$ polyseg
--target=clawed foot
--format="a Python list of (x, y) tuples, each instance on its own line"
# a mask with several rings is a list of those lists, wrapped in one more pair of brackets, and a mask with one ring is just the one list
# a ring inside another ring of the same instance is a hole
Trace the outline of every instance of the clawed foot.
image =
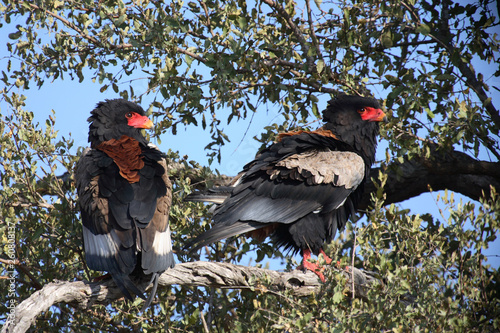
[[(312, 263), (308, 261), (311, 257), (311, 252), (309, 249), (305, 249), (304, 251), (303, 249), (303, 260), (302, 264), (298, 267), (298, 269), (307, 270), (309, 270), (313, 272), (320, 278), (323, 283), (326, 282), (325, 275), (321, 272), (323, 272), (325, 268), (318, 265), (318, 263)], [(323, 255), (324, 260), (327, 265), (331, 264), (333, 260), (327, 256), (323, 249), (320, 249), (320, 254)]]
[(303, 261), (302, 265), (301, 265), (297, 268), (300, 269), (305, 270), (303, 271), (309, 270), (316, 274), (321, 280), (323, 283), (327, 281), (326, 280), (324, 275), (322, 272), (324, 271), (324, 267), (320, 267), (319, 265), (315, 263), (311, 263), (307, 261)]

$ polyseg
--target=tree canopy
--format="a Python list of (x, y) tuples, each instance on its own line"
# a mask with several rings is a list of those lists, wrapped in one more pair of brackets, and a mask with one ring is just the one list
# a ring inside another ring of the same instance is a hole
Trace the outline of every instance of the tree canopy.
[[(240, 288), (215, 282), (210, 286), (161, 285), (157, 303), (144, 313), (138, 313), (140, 300), (131, 304), (117, 298), (95, 304), (75, 301), (55, 303), (31, 324), (39, 331), (157, 331), (162, 328), (177, 331), (263, 332), (268, 331), (496, 331), (500, 330), (500, 292), (498, 267), (490, 266), (483, 251), (494, 244), (500, 225), (500, 149), (499, 78), (499, 10), (491, 0), (464, 2), (448, 0), (362, 1), (201, 0), (193, 1), (32, 1), (2, 0), (0, 7), (2, 30), (11, 30), (5, 41), (9, 53), (2, 58), (2, 94), (0, 170), (0, 228), (3, 246), (0, 253), (6, 289), (0, 321), (7, 322), (11, 308), (53, 281), (91, 280), (98, 274), (85, 267), (79, 216), (72, 174), (78, 154), (71, 137), (60, 136), (55, 114), (41, 125), (33, 120), (36, 108), (23, 93), (59, 81), (75, 80), (83, 84), (97, 83), (101, 89), (140, 103), (151, 111), (157, 125), (153, 137), (175, 136), (180, 127), (196, 127), (209, 133), (211, 140), (203, 144), (211, 160), (224, 160), (221, 147), (231, 139), (225, 129), (237, 122), (249, 122), (271, 108), (279, 117), (254, 138), (262, 147), (272, 142), (280, 131), (315, 128), (321, 115), (321, 101), (343, 93), (378, 97), (391, 118), (381, 130), (382, 141), (387, 142), (385, 157), (374, 168), (357, 218), (327, 249), (339, 262), (339, 267), (354, 266), (369, 272), (376, 280), (359, 296), (351, 290), (341, 269), (328, 271), (326, 283), (309, 295), (297, 295), (265, 276), (247, 276), (249, 284)], [(175, 191), (170, 219), (178, 262), (198, 261), (200, 255), (188, 255), (180, 249), (187, 240), (210, 226), (210, 213), (204, 205), (182, 202), (183, 196), (196, 188), (227, 182), (229, 174), (221, 176), (176, 151), (168, 152)], [(283, 270), (295, 267), (291, 259), (267, 242), (259, 244), (244, 237), (214, 244), (202, 259), (233, 264), (251, 256), (260, 266), (269, 258), (284, 258)], [(435, 198), (443, 213), (418, 215), (407, 208), (405, 199), (443, 189)], [(145, 91), (134, 90), (139, 80), (148, 82)], [(456, 200), (454, 193), (463, 194), (468, 200)], [(103, 98), (89, 95), (96, 103)]]

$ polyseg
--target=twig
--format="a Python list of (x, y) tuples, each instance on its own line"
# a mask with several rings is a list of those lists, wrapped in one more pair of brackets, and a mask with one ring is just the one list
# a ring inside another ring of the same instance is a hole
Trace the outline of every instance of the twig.
[(303, 54), (305, 55), (308, 67), (308, 71), (310, 72), (312, 71), (312, 67), (314, 64), (314, 58), (308, 55), (309, 49), (307, 42), (302, 33), (301, 29), (295, 25), (291, 16), (286, 12), (287, 11), (273, 0), (264, 0), (262, 1), (272, 8), (276, 10), (280, 17), (284, 19), (289, 27), (293, 32), (301, 46)]
[[(353, 229), (354, 236), (352, 252), (351, 267), (354, 267), (355, 253), (355, 252), (357, 245), (356, 243), (357, 239), (356, 229)], [(351, 283), (352, 289), (352, 297), (354, 300), (355, 296), (355, 287), (354, 270), (351, 269), (351, 273), (352, 285)]]
[(7, 260), (0, 258), (0, 262), (4, 264), (9, 265), (13, 264), (14, 265), (21, 271), (28, 276), (28, 277), (31, 281), (33, 286), (38, 290), (42, 289), (42, 286), (35, 277), (30, 271), (30, 268), (20, 263), (21, 262), (17, 259), (11, 260)]
[(209, 333), (209, 329), (205, 319), (204, 312), (202, 311), (200, 311), (200, 315), (204, 330), (205, 333)]

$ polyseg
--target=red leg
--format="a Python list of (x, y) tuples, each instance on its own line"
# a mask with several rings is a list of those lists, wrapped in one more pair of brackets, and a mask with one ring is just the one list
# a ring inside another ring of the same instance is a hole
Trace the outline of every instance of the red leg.
[(332, 261), (332, 259), (327, 256), (323, 249), (320, 249), (320, 254), (322, 254), (327, 265), (330, 265)]
[(311, 251), (308, 249), (304, 249), (303, 252), (303, 261), (302, 265), (303, 269), (307, 269), (312, 271), (313, 272), (320, 278), (322, 282), (326, 281), (324, 276), (321, 271), (322, 269), (316, 264), (311, 263), (307, 260), (311, 258)]

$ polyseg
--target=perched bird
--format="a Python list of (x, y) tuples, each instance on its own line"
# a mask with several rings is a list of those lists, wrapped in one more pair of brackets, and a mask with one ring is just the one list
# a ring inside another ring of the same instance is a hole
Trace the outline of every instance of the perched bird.
[(254, 160), (244, 166), (243, 171), (238, 174), (230, 185), (212, 188), (203, 193), (192, 193), (186, 197), (186, 201), (205, 201), (217, 204), (213, 216), (214, 226), (187, 244), (194, 251), (204, 246), (221, 239), (245, 233), (260, 240), (270, 236), (276, 246), (281, 246), (295, 253), (302, 251), (304, 269), (313, 270), (324, 282), (324, 277), (317, 264), (310, 263), (311, 252), (317, 255), (322, 254), (328, 264), (332, 261), (323, 251), (323, 245), (332, 241), (337, 231), (343, 229), (348, 219), (355, 211), (362, 194), (364, 184), (375, 158), (376, 138), (379, 132), (378, 122), (385, 120), (386, 116), (376, 99), (356, 96), (342, 95), (330, 101), (323, 113), (324, 127), (314, 131), (299, 131), (280, 134), (279, 141), (259, 152)]
[[(143, 136), (140, 129), (150, 129), (153, 125), (140, 106), (122, 99), (116, 99), (98, 103), (88, 119), (90, 148), (86, 148), (77, 165), (75, 176), (83, 225), (83, 236), (87, 266), (94, 270), (108, 272), (122, 292), (129, 300), (133, 300), (132, 293), (146, 300), (143, 310), (150, 305), (157, 289), (159, 275), (167, 269), (174, 266), (169, 224), (169, 213), (172, 197), (170, 181), (168, 177), (165, 156)], [(131, 275), (153, 281), (153, 288), (148, 298), (144, 297), (144, 291), (138, 288), (131, 279)]]

